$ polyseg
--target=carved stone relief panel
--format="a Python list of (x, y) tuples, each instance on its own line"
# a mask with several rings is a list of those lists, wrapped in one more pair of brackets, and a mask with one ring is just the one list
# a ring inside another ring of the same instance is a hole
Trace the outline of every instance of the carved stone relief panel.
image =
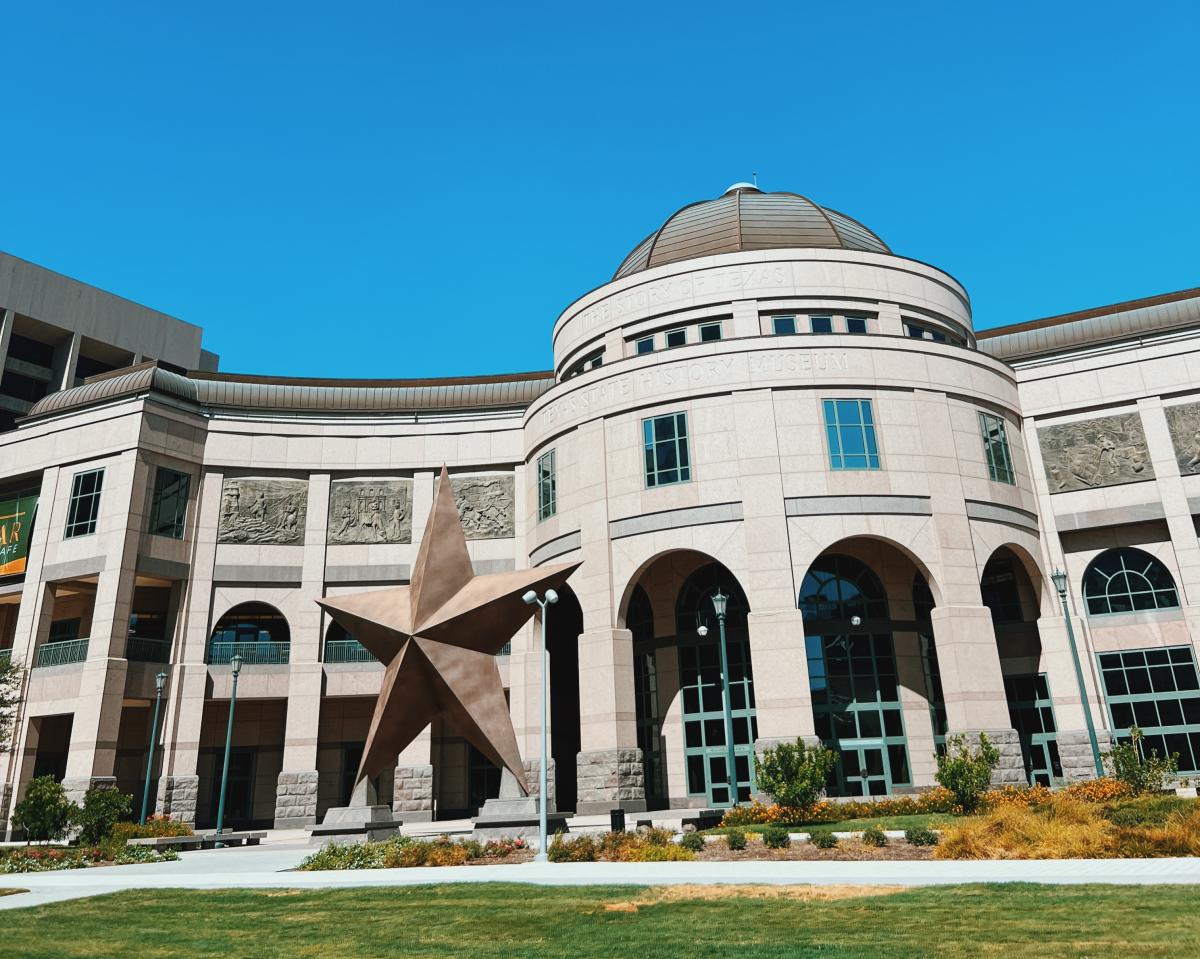
[(1184, 475), (1200, 473), (1200, 403), (1192, 403), (1164, 408), (1170, 433), (1176, 453), (1180, 471)]
[(1154, 472), (1148, 453), (1140, 416), (1136, 412), (1047, 427), (1037, 430), (1050, 493), (1115, 485), (1153, 478)]
[(304, 543), (308, 485), (306, 480), (290, 479), (262, 479), (226, 478), (224, 481), (217, 542), (224, 544), (275, 544), (296, 545)]
[(514, 535), (515, 492), (514, 477), (510, 475), (494, 476), (452, 477), (451, 482), (466, 538), (471, 540), (510, 537)]
[(331, 485), (327, 543), (332, 544), (358, 544), (369, 543), (407, 544), (412, 542), (412, 480), (382, 480), (334, 480)]

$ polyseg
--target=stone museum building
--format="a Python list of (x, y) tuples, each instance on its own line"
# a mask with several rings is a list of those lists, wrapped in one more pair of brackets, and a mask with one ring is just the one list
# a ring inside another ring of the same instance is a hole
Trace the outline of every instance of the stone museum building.
[[(1200, 774), (1200, 288), (975, 332), (967, 289), (940, 268), (898, 253), (861, 222), (796, 194), (740, 185), (678, 211), (632, 247), (610, 278), (546, 321), (555, 363), (547, 372), (424, 380), (301, 379), (218, 372), (196, 328), (0, 254), (0, 612), (0, 653), (25, 667), (13, 750), (0, 756), (3, 818), (32, 776), (56, 775), (73, 795), (104, 782), (141, 797), (158, 673), (165, 673), (160, 737), (150, 774), (158, 811), (208, 826), (214, 822), (236, 655), (240, 655), (226, 824), (303, 826), (349, 799), (383, 668), (314, 601), (408, 582), (441, 466), (447, 465), (477, 572), (583, 561), (548, 616), (552, 778), (557, 808), (582, 812), (721, 806), (753, 794), (753, 749), (783, 739), (821, 740), (840, 753), (831, 795), (887, 795), (931, 786), (937, 750), (949, 734), (985, 731), (1002, 749), (1001, 779), (1049, 783), (1096, 775), (1089, 721), (1102, 750), (1137, 724), (1151, 747), (1179, 753), (1181, 773)], [(436, 722), (398, 756), (378, 787), (402, 820), (466, 817), (499, 790), (500, 772), (453, 729)], [(525, 763), (538, 756), (538, 624), (532, 621), (497, 658)], [(730, 797), (719, 639), (727, 635), (737, 797)], [(729, 596), (723, 625), (710, 597)]]

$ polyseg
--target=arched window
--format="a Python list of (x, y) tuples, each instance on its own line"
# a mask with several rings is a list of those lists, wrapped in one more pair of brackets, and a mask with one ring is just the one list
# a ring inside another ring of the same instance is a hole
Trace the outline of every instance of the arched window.
[(244, 664), (285, 664), (289, 662), (290, 642), (290, 631), (286, 620), (278, 610), (265, 603), (251, 602), (235, 606), (221, 617), (215, 625), (210, 639), (208, 663), (213, 664), (228, 664), (234, 655), (240, 655)]
[(375, 662), (374, 656), (368, 651), (343, 627), (331, 618), (325, 634), (324, 661), (328, 663), (363, 662)]
[(1083, 589), (1088, 615), (1095, 615), (1180, 607), (1178, 594), (1172, 575), (1161, 562), (1142, 550), (1131, 548), (1120, 548), (1106, 551), (1094, 559), (1084, 575)]
[(888, 614), (886, 595), (880, 580), (865, 564), (848, 556), (833, 554), (818, 558), (809, 569), (802, 583), (798, 604), (806, 622), (848, 621), (856, 615), (864, 621), (887, 619)]

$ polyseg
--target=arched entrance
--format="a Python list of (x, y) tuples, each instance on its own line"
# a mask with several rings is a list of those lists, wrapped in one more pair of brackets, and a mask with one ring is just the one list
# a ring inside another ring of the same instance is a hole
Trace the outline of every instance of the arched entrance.
[[(747, 620), (749, 605), (742, 587), (727, 568), (703, 553), (681, 550), (660, 557), (646, 567), (629, 593), (624, 622), (633, 635), (635, 698), (638, 744), (642, 751), (647, 802), (651, 809), (672, 806), (727, 806), (736, 801), (749, 799), (754, 789), (751, 757), (757, 733)], [(728, 665), (737, 797), (730, 791), (723, 680), (720, 656), (721, 629), (711, 597), (718, 593), (727, 597), (724, 631)]]
[(833, 793), (852, 796), (883, 795), (913, 784), (898, 677), (892, 618), (887, 593), (879, 576), (861, 560), (841, 553), (826, 553), (813, 562), (802, 583), (798, 602), (804, 618), (806, 650), (816, 732), (821, 740), (841, 755), (830, 784)]

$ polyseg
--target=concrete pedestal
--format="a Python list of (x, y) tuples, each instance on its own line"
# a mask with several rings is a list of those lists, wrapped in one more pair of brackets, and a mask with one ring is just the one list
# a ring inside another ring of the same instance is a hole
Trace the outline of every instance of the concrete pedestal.
[(396, 819), (390, 806), (378, 802), (377, 790), (371, 780), (363, 780), (355, 789), (348, 806), (331, 808), (325, 814), (320, 824), (313, 826), (310, 833), (313, 844), (339, 843), (346, 844), (384, 839), (397, 834), (401, 821)]
[[(508, 770), (502, 770), (500, 797), (487, 800), (478, 815), (474, 820), (473, 837), (481, 840), (523, 837), (538, 837), (540, 832), (539, 802), (536, 797), (522, 795), (519, 784)], [(547, 824), (548, 837), (552, 837), (555, 833), (567, 831), (566, 814), (553, 811), (552, 804), (548, 807)]]

